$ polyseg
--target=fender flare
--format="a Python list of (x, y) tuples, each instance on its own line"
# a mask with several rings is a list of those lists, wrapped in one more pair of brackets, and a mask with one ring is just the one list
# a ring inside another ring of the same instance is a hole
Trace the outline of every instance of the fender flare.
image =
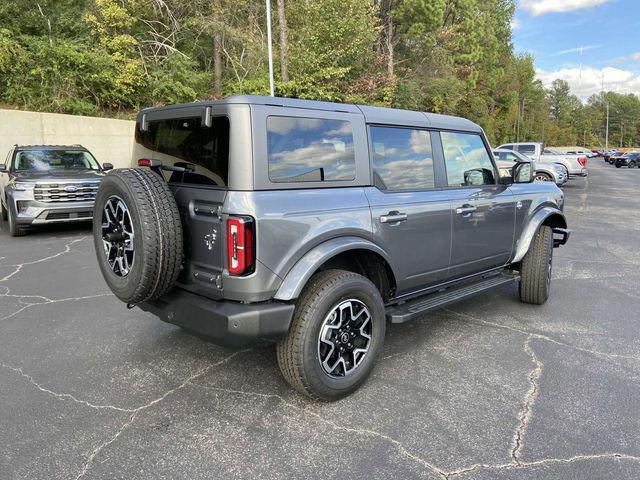
[(386, 252), (381, 248), (372, 242), (363, 238), (352, 236), (335, 238), (320, 244), (310, 250), (289, 270), (273, 299), (284, 301), (289, 301), (297, 298), (308, 281), (318, 268), (328, 260), (337, 255), (346, 251), (360, 249), (368, 250), (380, 255), (390, 266), (392, 265)]
[(566, 229), (567, 225), (566, 219), (563, 213), (558, 209), (550, 207), (543, 207), (534, 214), (529, 220), (527, 224), (522, 231), (520, 237), (517, 242), (515, 254), (511, 262), (514, 263), (521, 261), (529, 249), (531, 243), (540, 226), (544, 224), (549, 218), (554, 217), (559, 224), (558, 227)]
[(534, 163), (535, 169), (535, 173), (543, 173), (551, 177), (553, 181), (557, 180), (557, 175), (549, 169), (545, 167), (541, 167), (537, 166), (536, 167)]

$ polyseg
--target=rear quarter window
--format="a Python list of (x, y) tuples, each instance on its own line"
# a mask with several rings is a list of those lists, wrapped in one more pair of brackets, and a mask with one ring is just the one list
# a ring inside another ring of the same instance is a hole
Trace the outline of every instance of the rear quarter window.
[(350, 122), (341, 120), (277, 116), (268, 116), (267, 122), (268, 173), (270, 181), (276, 183), (349, 181), (355, 179), (356, 172), (353, 130)]
[(151, 158), (161, 160), (164, 164), (191, 168), (194, 171), (182, 172), (165, 172), (170, 183), (183, 183), (221, 187), (226, 187), (228, 183), (229, 139), (229, 119), (225, 117), (213, 117), (211, 127), (202, 126), (201, 116), (192, 118), (171, 119), (149, 122), (147, 132), (136, 130), (136, 141), (147, 150)]

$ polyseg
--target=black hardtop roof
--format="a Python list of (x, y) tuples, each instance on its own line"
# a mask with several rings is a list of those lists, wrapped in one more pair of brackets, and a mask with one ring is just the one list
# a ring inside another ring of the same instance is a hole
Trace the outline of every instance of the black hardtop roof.
[(72, 145), (17, 145), (17, 143), (14, 147), (16, 151), (33, 150), (69, 150), (88, 151), (86, 148), (78, 144)]
[(282, 107), (350, 113), (364, 115), (366, 123), (430, 127), (442, 129), (481, 132), (481, 127), (466, 118), (438, 114), (380, 107), (287, 98), (250, 95), (237, 95), (218, 100), (213, 100), (160, 107), (147, 108), (140, 111), (138, 115), (139, 122), (142, 115), (154, 111), (171, 110), (190, 107), (201, 107), (232, 104), (261, 105), (267, 106)]

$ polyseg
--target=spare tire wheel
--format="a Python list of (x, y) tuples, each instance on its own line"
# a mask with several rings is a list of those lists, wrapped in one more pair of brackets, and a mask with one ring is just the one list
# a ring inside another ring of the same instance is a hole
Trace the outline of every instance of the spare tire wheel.
[(161, 176), (151, 170), (131, 168), (111, 171), (103, 179), (95, 198), (93, 229), (94, 242), (98, 263), (107, 285), (118, 298), (128, 304), (135, 304), (163, 296), (173, 287), (180, 271), (183, 251), (183, 233), (177, 204), (169, 187)]

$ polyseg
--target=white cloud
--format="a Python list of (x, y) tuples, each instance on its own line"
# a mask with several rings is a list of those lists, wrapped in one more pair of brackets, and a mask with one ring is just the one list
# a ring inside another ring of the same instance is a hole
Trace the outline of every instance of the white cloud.
[(565, 68), (553, 71), (547, 71), (540, 69), (536, 69), (536, 75), (543, 83), (548, 88), (555, 79), (562, 79), (568, 82), (574, 94), (583, 99), (587, 99), (590, 95), (599, 93), (602, 89), (604, 80), (604, 90), (622, 93), (631, 93), (640, 94), (640, 76), (632, 71), (609, 67), (598, 69), (591, 67), (584, 67), (582, 70), (582, 78), (580, 78), (580, 68)]
[(612, 0), (520, 0), (520, 6), (526, 10), (530, 11), (534, 15), (541, 15), (549, 13), (561, 12), (565, 12), (597, 6), (608, 2)]
[(513, 17), (511, 21), (511, 29), (514, 30), (519, 29), (521, 26), (521, 22), (518, 18), (514, 17)]

